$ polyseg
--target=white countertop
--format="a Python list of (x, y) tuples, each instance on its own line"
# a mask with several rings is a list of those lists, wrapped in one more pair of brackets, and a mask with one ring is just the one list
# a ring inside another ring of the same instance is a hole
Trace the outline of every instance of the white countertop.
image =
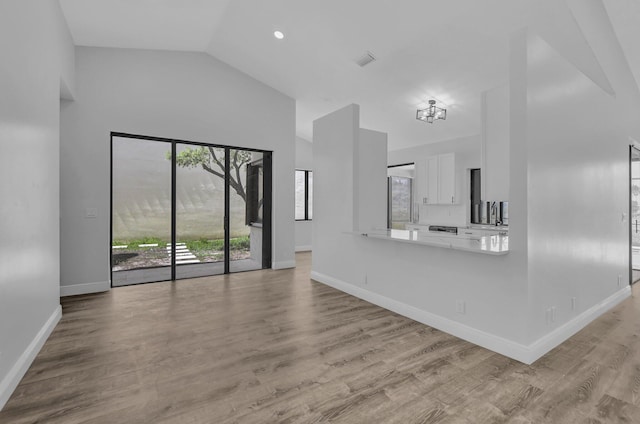
[(430, 225), (449, 226), (456, 227), (460, 230), (469, 229), (474, 230), (480, 230), (500, 232), (508, 232), (510, 227), (501, 225), (499, 226), (487, 224), (469, 224), (465, 225), (449, 224), (418, 223), (407, 223), (406, 226), (422, 228), (426, 231)]
[(504, 255), (508, 253), (508, 235), (494, 235), (478, 236), (456, 235), (445, 233), (424, 231), (402, 230), (392, 230), (383, 229), (368, 231), (356, 234), (368, 237), (408, 243), (432, 246), (492, 255)]
[(501, 225), (499, 226), (487, 224), (471, 224), (464, 228), (474, 229), (478, 229), (496, 231), (508, 231), (510, 227)]

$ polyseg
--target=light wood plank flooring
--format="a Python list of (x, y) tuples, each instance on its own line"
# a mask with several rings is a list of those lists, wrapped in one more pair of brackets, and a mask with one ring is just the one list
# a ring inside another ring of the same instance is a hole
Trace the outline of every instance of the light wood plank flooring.
[(640, 423), (640, 302), (634, 296), (529, 367), (310, 280), (310, 253), (297, 254), (297, 270), (265, 271), (118, 288), (110, 292), (62, 299), (63, 317), (0, 416), (0, 423), (158, 423), (399, 423), (563, 423)]

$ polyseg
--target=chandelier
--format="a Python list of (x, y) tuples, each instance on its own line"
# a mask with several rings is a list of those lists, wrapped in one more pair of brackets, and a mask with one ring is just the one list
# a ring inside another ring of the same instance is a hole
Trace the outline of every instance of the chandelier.
[(435, 106), (436, 100), (428, 100), (429, 106), (424, 109), (418, 109), (416, 115), (416, 119), (430, 123), (432, 123), (436, 120), (440, 119), (445, 120), (446, 118), (446, 109)]

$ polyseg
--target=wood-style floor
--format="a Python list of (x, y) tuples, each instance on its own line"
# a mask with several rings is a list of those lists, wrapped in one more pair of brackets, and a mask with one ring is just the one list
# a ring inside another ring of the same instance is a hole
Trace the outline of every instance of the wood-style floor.
[(640, 300), (631, 297), (530, 367), (309, 280), (311, 255), (298, 254), (296, 270), (265, 271), (118, 288), (108, 293), (62, 298), (63, 317), (0, 416), (0, 423), (118, 423), (242, 423), (475, 423), (640, 423)]

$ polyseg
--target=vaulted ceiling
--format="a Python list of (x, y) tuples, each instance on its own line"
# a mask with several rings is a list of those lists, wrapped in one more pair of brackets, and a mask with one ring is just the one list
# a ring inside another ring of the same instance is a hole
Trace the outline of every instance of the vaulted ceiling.
[[(311, 141), (313, 120), (349, 103), (361, 104), (361, 126), (389, 133), (390, 150), (480, 133), (480, 95), (482, 91), (507, 82), (509, 33), (531, 24), (534, 16), (539, 24), (541, 13), (556, 13), (555, 6), (544, 8), (540, 0), (401, 0), (395, 1), (358, 0), (60, 0), (76, 45), (206, 52), (295, 99), (297, 103), (297, 134)], [(603, 0), (622, 46), (635, 73), (636, 81), (640, 81), (640, 0)], [(429, 124), (415, 120), (415, 110), (433, 98), (448, 109), (447, 120)], [(356, 60), (368, 51), (378, 59), (364, 67), (357, 66)], [(542, 30), (565, 31), (558, 19), (549, 19)], [(272, 37), (276, 28), (285, 34), (283, 41)], [(583, 42), (577, 49), (589, 47)], [(545, 0), (549, 4), (560, 0)], [(599, 79), (596, 71), (592, 78)]]

